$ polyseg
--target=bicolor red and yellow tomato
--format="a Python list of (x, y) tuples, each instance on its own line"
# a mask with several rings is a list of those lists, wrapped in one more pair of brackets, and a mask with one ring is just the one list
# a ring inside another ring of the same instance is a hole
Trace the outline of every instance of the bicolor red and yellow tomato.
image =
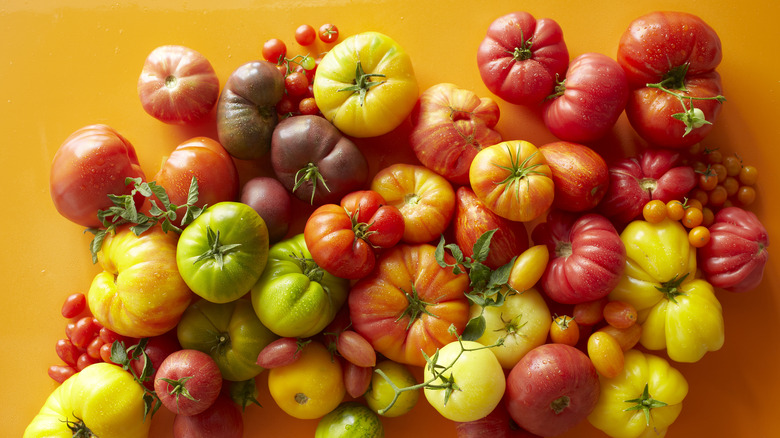
[(539, 147), (552, 172), (552, 177), (554, 184), (554, 197), (553, 206), (562, 210), (576, 212), (582, 212), (595, 208), (604, 197), (609, 186), (609, 168), (603, 157), (590, 147), (581, 144), (565, 141), (559, 141), (546, 144)]

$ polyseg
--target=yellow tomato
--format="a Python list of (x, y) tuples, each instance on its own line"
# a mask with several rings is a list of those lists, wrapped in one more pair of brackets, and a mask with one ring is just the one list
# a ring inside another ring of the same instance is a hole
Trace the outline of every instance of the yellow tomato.
[(346, 390), (343, 382), (341, 365), (330, 353), (325, 346), (318, 342), (313, 341), (304, 346), (297, 361), (289, 365), (271, 369), (268, 375), (268, 381), (269, 391), (273, 399), (282, 410), (293, 417), (300, 419), (314, 419), (319, 418), (330, 412), (340, 404), (346, 394)]
[[(419, 398), (420, 393), (419, 389), (402, 392), (390, 408), (385, 411), (380, 413), (380, 411), (387, 408), (390, 404), (395, 396), (395, 392), (388, 381), (378, 373), (374, 372), (369, 389), (364, 396), (367, 403), (370, 409), (386, 417), (396, 417), (407, 413), (415, 406)], [(404, 365), (388, 360), (377, 363), (375, 370), (381, 370), (392, 382), (399, 389), (419, 384), (409, 369)]]
[(517, 291), (523, 291), (532, 288), (539, 281), (547, 266), (549, 259), (549, 250), (546, 245), (536, 245), (527, 249), (516, 258), (509, 275), (508, 285)]

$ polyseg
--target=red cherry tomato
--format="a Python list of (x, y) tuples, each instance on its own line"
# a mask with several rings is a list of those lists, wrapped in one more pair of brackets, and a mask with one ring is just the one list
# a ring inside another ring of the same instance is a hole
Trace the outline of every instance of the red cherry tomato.
[(329, 23), (327, 24), (323, 24), (319, 29), (318, 35), (321, 41), (328, 43), (333, 43), (338, 39), (339, 35), (339, 29), (334, 25)]
[(305, 24), (300, 26), (296, 30), (295, 35), (295, 39), (297, 43), (303, 46), (307, 46), (313, 44), (317, 36), (316, 30), (310, 25)]
[(281, 40), (277, 38), (273, 38), (266, 41), (263, 45), (261, 53), (264, 59), (270, 62), (274, 63), (278, 63), (286, 56), (287, 50), (285, 43)]
[(51, 378), (60, 384), (76, 373), (76, 369), (74, 367), (65, 365), (54, 365), (48, 368), (48, 373)]
[(82, 349), (86, 349), (91, 341), (98, 335), (101, 325), (91, 316), (85, 316), (76, 321), (75, 325), (72, 330), (69, 337), (70, 341), (78, 348)]
[(75, 293), (68, 296), (65, 300), (62, 306), (61, 312), (63, 317), (70, 319), (75, 317), (82, 313), (86, 308), (87, 303), (85, 294), (80, 293)]

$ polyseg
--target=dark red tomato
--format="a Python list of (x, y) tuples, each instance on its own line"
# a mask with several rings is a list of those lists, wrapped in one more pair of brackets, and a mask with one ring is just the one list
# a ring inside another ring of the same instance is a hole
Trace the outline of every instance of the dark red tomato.
[(137, 84), (138, 93), (143, 107), (146, 112), (161, 121), (172, 124), (189, 124), (204, 118), (212, 110), (219, 96), (219, 80), (212, 66), (206, 57), (200, 53), (187, 47), (176, 45), (166, 45), (154, 49), (147, 57)]
[(288, 95), (295, 97), (303, 96), (308, 90), (309, 82), (308, 78), (304, 72), (297, 71), (293, 71), (285, 77), (285, 89)]
[(263, 219), (267, 226), (270, 243), (278, 242), (286, 236), (292, 220), (292, 201), (289, 193), (279, 180), (271, 177), (258, 176), (247, 181), (242, 187), (239, 201), (253, 208)]
[(562, 140), (577, 142), (589, 142), (601, 138), (610, 131), (623, 111), (628, 100), (629, 90), (625, 74), (619, 64), (608, 56), (598, 53), (585, 53), (572, 60), (566, 73), (565, 79), (556, 86), (555, 92), (545, 104), (543, 114), (544, 123), (553, 135)]
[[(165, 161), (155, 177), (155, 181), (165, 189), (171, 203), (181, 206), (186, 204), (192, 177), (197, 178), (198, 188), (198, 200), (195, 205), (199, 207), (210, 206), (225, 201), (235, 201), (239, 192), (239, 175), (235, 164), (231, 156), (220, 143), (207, 137), (196, 137), (180, 143)], [(184, 209), (179, 209), (177, 213), (177, 219), (175, 223), (179, 226), (184, 215)]]
[(61, 311), (62, 316), (66, 318), (73, 318), (77, 316), (83, 312), (86, 308), (87, 304), (85, 295), (81, 293), (75, 293), (68, 296), (63, 303)]
[(722, 94), (721, 78), (715, 70), (722, 58), (721, 43), (715, 30), (698, 17), (688, 13), (659, 11), (642, 16), (633, 21), (621, 37), (617, 54), (617, 62), (624, 68), (632, 92), (626, 110), (628, 120), (639, 135), (650, 143), (664, 147), (686, 148), (703, 140), (713, 128), (711, 123), (694, 124), (689, 131), (685, 122), (673, 116), (695, 108), (701, 112), (697, 115), (710, 123), (715, 122), (722, 104), (714, 98)]
[(514, 104), (535, 105), (540, 103), (553, 92), (557, 77), (564, 77), (569, 61), (569, 53), (563, 38), (563, 33), (558, 23), (551, 19), (544, 18), (538, 20), (526, 12), (514, 12), (498, 18), (491, 23), (477, 53), (477, 62), (482, 80), (490, 91), (506, 101)]
[(318, 33), (320, 40), (326, 43), (332, 43), (338, 40), (339, 34), (339, 29), (333, 24), (328, 23), (320, 26)]
[[(50, 176), (50, 193), (57, 211), (72, 222), (85, 227), (102, 227), (97, 215), (99, 211), (114, 206), (108, 195), (124, 195), (132, 193), (133, 185), (124, 184), (127, 177), (145, 179), (145, 175), (141, 167), (135, 150), (131, 143), (114, 129), (106, 125), (99, 124), (82, 127), (69, 136), (59, 148), (54, 156)], [(134, 198), (136, 208), (140, 208), (144, 198), (139, 192)]]
[(494, 410), (489, 414), (481, 419), (469, 422), (456, 422), (456, 438), (542, 438), (537, 435), (531, 433), (519, 427), (510, 416), (503, 399)]
[(305, 24), (300, 26), (296, 30), (295, 35), (295, 39), (297, 43), (303, 46), (307, 46), (313, 44), (317, 36), (317, 32), (311, 25)]
[(286, 44), (281, 40), (277, 38), (273, 38), (268, 40), (263, 44), (261, 52), (264, 59), (267, 61), (278, 64), (286, 55), (287, 51)]

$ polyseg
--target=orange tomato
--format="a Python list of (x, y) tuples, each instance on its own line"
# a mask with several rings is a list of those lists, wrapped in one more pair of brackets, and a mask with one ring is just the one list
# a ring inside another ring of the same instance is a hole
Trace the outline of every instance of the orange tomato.
[(666, 204), (662, 203), (664, 202), (658, 199), (649, 201), (644, 205), (642, 213), (645, 220), (651, 223), (658, 223), (664, 220), (667, 216), (667, 211)]
[(610, 325), (614, 327), (624, 329), (629, 327), (637, 322), (638, 313), (635, 307), (628, 302), (616, 300), (608, 302), (603, 309), (604, 319)]
[(575, 319), (566, 315), (561, 315), (554, 318), (549, 331), (552, 342), (557, 343), (564, 344), (572, 346), (576, 345), (579, 339), (579, 326)]
[(624, 363), (624, 353), (619, 343), (613, 336), (606, 332), (602, 331), (596, 331), (589, 337), (587, 345), (587, 353), (599, 374), (607, 378), (612, 378), (616, 377), (623, 371)]

